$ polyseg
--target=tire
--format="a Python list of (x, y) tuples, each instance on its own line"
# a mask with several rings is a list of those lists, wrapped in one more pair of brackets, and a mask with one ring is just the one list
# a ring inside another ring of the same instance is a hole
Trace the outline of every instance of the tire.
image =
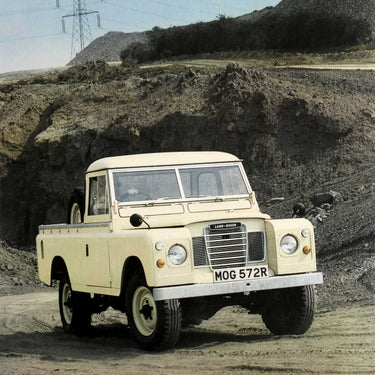
[(85, 197), (84, 199), (84, 194), (80, 189), (76, 189), (72, 192), (68, 205), (67, 223), (70, 224), (77, 224), (83, 222), (84, 214), (84, 203)]
[(300, 335), (305, 333), (310, 327), (314, 319), (315, 307), (315, 290), (313, 285), (284, 289), (276, 290), (271, 296), (275, 301), (269, 309), (262, 314), (262, 320), (271, 333), (278, 335)]
[(68, 279), (64, 277), (60, 280), (59, 287), (59, 305), (60, 315), (64, 331), (67, 333), (83, 333), (87, 332), (91, 324), (90, 297), (87, 293), (76, 292), (72, 291), (70, 283)]
[(180, 334), (182, 317), (180, 304), (179, 300), (175, 300), (155, 301), (153, 297), (152, 292), (146, 283), (144, 277), (137, 273), (132, 275), (129, 281), (126, 292), (126, 312), (130, 329), (137, 342), (144, 348), (150, 350), (161, 350), (173, 347), (178, 341)]

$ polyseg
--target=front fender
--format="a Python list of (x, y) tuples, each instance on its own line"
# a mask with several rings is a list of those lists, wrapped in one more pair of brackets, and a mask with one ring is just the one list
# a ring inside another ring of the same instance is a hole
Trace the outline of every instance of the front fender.
[[(296, 218), (294, 219), (265, 220), (265, 224), (267, 245), (267, 255), (269, 267), (274, 271), (275, 275), (291, 274), (316, 271), (316, 255), (314, 233), (313, 226), (309, 220)], [(298, 245), (297, 251), (295, 253), (288, 255), (283, 252), (280, 247), (280, 242), (283, 236), (288, 234), (293, 236), (297, 239)], [(303, 229), (308, 229), (309, 234), (306, 238), (302, 234)]]

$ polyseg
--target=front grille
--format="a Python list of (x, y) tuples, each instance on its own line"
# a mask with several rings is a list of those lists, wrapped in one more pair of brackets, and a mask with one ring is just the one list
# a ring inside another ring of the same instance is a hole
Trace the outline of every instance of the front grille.
[(263, 261), (265, 258), (265, 246), (264, 233), (262, 232), (249, 232), (248, 235), (248, 261), (252, 262)]
[(194, 262), (194, 266), (197, 267), (202, 266), (206, 266), (209, 264), (207, 254), (204, 238), (205, 237), (202, 236), (198, 237), (193, 237), (193, 242)]
[(225, 223), (206, 226), (204, 229), (204, 236), (193, 237), (194, 267), (209, 266), (213, 269), (217, 269), (239, 267), (244, 267), (249, 262), (263, 261), (265, 257), (264, 232), (247, 232), (245, 225), (240, 223)]

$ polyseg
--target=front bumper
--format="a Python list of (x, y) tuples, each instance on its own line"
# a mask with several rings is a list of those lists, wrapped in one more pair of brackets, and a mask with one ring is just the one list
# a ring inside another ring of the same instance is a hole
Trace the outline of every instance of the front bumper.
[(198, 284), (167, 287), (153, 288), (153, 295), (155, 300), (182, 299), (182, 298), (201, 297), (213, 295), (223, 295), (237, 293), (242, 293), (247, 294), (253, 291), (269, 290), (302, 286), (307, 285), (314, 285), (323, 283), (323, 275), (321, 272), (310, 273), (284, 276), (275, 276), (267, 278), (221, 283)]

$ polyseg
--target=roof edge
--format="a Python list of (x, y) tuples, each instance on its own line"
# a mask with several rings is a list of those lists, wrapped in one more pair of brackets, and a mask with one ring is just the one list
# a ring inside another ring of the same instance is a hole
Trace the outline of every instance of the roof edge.
[(119, 168), (126, 168), (143, 167), (176, 165), (209, 163), (218, 162), (223, 162), (240, 161), (240, 159), (233, 155), (225, 152), (215, 151), (200, 151), (198, 152), (191, 151), (187, 152), (172, 152), (150, 153), (127, 155), (108, 157), (99, 159), (88, 166), (87, 172), (99, 171), (99, 170)]

